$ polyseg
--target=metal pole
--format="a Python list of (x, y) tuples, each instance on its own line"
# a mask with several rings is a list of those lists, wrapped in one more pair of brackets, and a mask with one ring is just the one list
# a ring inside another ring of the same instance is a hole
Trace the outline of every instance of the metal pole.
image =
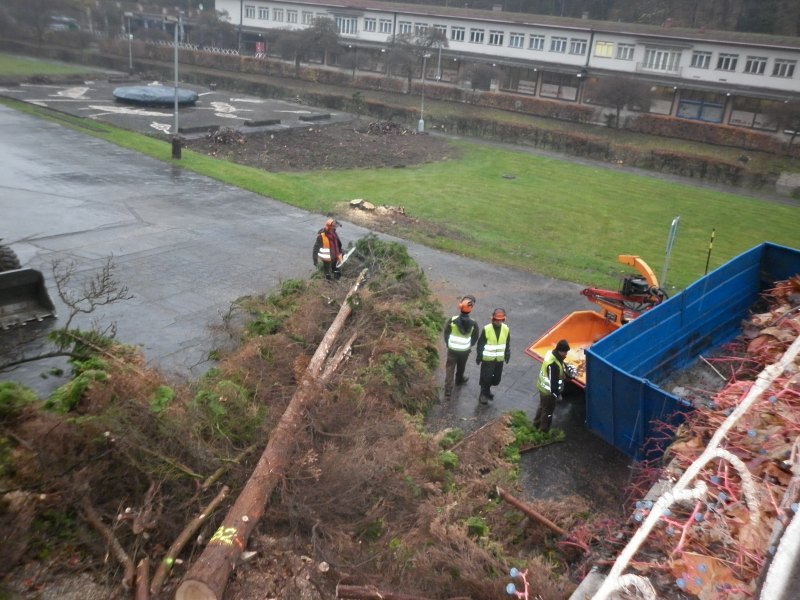
[(174, 45), (175, 43), (174, 58), (174, 73), (175, 77), (174, 86), (174, 125), (172, 141), (172, 159), (181, 159), (181, 143), (179, 135), (179, 124), (178, 79), (178, 55), (179, 29), (182, 24), (180, 14), (175, 25)]
[(437, 71), (437, 81), (440, 81), (442, 76), (441, 65), (442, 50), (441, 41), (440, 44), (438, 48)]
[(421, 101), (420, 118), (418, 122), (418, 133), (423, 133), (425, 128), (424, 117), (424, 107), (425, 85), (426, 63), (430, 55), (426, 52), (423, 56), (422, 83), (421, 94)]
[(132, 42), (133, 36), (129, 32), (128, 36), (129, 56), (129, 75), (133, 75), (132, 49)]
[(715, 233), (715, 228), (712, 230), (708, 247), (707, 261), (706, 262), (704, 275), (708, 273), (710, 258), (712, 250)]
[(675, 240), (680, 217), (676, 216), (672, 221), (666, 244), (665, 259), (660, 282), (662, 288), (666, 289), (666, 279), (672, 250)]

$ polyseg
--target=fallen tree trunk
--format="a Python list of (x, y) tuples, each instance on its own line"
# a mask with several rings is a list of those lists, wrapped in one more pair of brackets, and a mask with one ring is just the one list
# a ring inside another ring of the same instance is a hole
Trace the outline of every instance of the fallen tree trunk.
[(268, 443), (254, 470), (229, 512), (201, 555), (187, 573), (176, 593), (176, 600), (221, 600), (225, 587), (242, 551), (246, 548), (250, 533), (263, 516), (267, 499), (283, 476), (294, 452), (297, 432), (304, 426), (304, 415), (307, 408), (319, 396), (319, 378), (328, 355), (352, 310), (351, 300), (365, 279), (368, 271), (364, 270), (348, 293), (337, 315), (314, 354), (287, 408), (271, 435)]
[(533, 519), (551, 530), (561, 536), (567, 536), (567, 531), (560, 527), (536, 511), (531, 507), (516, 498), (497, 486), (498, 495), (504, 500), (521, 511), (527, 516)]

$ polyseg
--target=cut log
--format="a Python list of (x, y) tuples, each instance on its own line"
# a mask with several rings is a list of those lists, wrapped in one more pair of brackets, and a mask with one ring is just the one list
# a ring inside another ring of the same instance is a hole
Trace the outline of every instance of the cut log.
[(533, 509), (533, 508), (519, 500), (501, 488), (497, 487), (497, 493), (502, 499), (521, 511), (527, 516), (545, 526), (554, 532), (561, 536), (566, 536), (567, 532), (563, 529)]
[(199, 515), (195, 516), (174, 541), (159, 564), (153, 577), (150, 587), (150, 591), (153, 596), (157, 596), (160, 592), (163, 584), (169, 574), (176, 559), (185, 545), (194, 535), (197, 530), (203, 525), (219, 506), (227, 496), (229, 491), (228, 486), (223, 486), (219, 493)]
[(365, 280), (367, 272), (366, 268), (361, 273), (346, 297), (336, 317), (323, 338), (312, 358), (286, 410), (271, 434), (269, 441), (250, 477), (220, 526), (200, 556), (187, 573), (176, 593), (175, 600), (221, 600), (228, 580), (241, 554), (245, 549), (251, 532), (263, 516), (267, 499), (282, 478), (295, 452), (297, 434), (305, 425), (304, 416), (310, 404), (318, 398), (320, 392), (319, 379), (326, 359), (352, 311), (351, 299)]

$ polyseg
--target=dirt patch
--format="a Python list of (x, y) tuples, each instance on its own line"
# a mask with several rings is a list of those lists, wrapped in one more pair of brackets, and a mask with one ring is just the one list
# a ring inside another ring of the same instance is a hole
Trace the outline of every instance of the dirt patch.
[(273, 172), (296, 172), (316, 170), (333, 170), (365, 168), (399, 168), (457, 158), (460, 152), (441, 138), (419, 133), (388, 121), (369, 122), (356, 119), (352, 122), (326, 125), (310, 124), (306, 127), (275, 131), (265, 131), (245, 133), (232, 129), (223, 129), (199, 139), (186, 140), (185, 146), (196, 152)]

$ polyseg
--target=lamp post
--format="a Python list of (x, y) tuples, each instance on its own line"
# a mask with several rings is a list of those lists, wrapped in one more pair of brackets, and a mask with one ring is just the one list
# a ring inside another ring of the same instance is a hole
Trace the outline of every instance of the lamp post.
[(178, 56), (179, 30), (182, 26), (182, 21), (180, 13), (178, 19), (175, 25), (174, 44), (175, 48), (174, 53), (174, 73), (175, 77), (174, 86), (174, 127), (172, 139), (172, 159), (181, 159), (181, 143), (179, 133), (179, 121), (178, 82)]
[(418, 133), (423, 133), (425, 128), (424, 117), (424, 108), (425, 86), (426, 64), (430, 54), (426, 53), (423, 56), (422, 80), (421, 95), (421, 99), (420, 118), (418, 122)]
[(129, 68), (128, 72), (131, 76), (133, 73), (132, 50), (132, 40), (133, 38), (131, 28), (131, 18), (133, 17), (133, 13), (129, 12), (125, 12), (124, 15), (127, 21), (127, 33), (129, 56)]

